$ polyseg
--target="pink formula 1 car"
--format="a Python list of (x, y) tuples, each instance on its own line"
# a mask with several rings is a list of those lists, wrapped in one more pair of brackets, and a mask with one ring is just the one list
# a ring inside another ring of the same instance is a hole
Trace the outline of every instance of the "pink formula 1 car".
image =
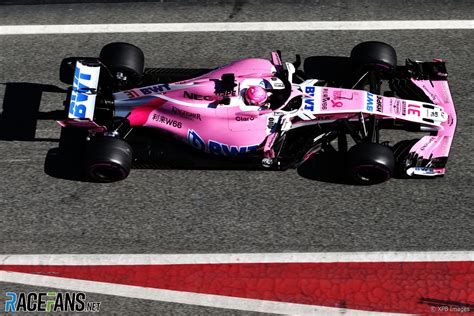
[[(443, 176), (456, 125), (456, 115), (448, 84), (445, 63), (440, 60), (425, 62), (407, 60), (405, 66), (397, 66), (395, 50), (387, 44), (379, 42), (364, 42), (354, 47), (349, 57), (312, 56), (304, 60), (304, 70), (299, 70), (300, 58), (294, 63), (282, 63), (280, 53), (273, 52), (270, 60), (254, 58), (243, 59), (216, 69), (144, 69), (144, 55), (140, 49), (128, 43), (110, 43), (103, 48), (98, 58), (66, 58), (61, 64), (61, 80), (71, 84), (66, 102), (69, 117), (59, 122), (63, 129), (61, 144), (65, 143), (69, 132), (80, 132), (83, 141), (76, 142), (74, 146), (80, 149), (82, 170), (89, 179), (101, 182), (122, 180), (128, 176), (133, 162), (140, 163), (144, 154), (138, 154), (131, 141), (138, 131), (158, 132), (171, 135), (200, 151), (234, 161), (250, 161), (258, 167), (279, 170), (298, 166), (319, 151), (337, 150), (345, 155), (344, 167), (349, 178), (360, 184), (380, 183), (395, 175), (404, 176)], [(380, 134), (381, 129), (395, 129), (428, 134), (416, 139), (403, 140), (392, 146), (386, 141), (381, 141)], [(144, 153), (148, 160), (159, 159), (148, 150)], [(61, 145), (66, 150), (71, 146)]]

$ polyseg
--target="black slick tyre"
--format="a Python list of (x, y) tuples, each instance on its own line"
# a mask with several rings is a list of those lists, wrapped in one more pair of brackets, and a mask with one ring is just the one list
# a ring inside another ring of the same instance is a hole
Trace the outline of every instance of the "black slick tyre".
[(89, 180), (96, 182), (113, 182), (123, 180), (129, 175), (132, 163), (132, 148), (128, 143), (120, 139), (109, 137), (98, 137), (90, 140), (86, 145), (86, 149), (84, 163), (84, 171)]
[(367, 42), (363, 42), (357, 45), (352, 49), (350, 57), (353, 64), (357, 66), (370, 66), (373, 68), (390, 69), (394, 69), (397, 65), (397, 57), (396, 52), (394, 48), (388, 44), (382, 42), (372, 41)]
[(144, 55), (141, 49), (129, 43), (117, 42), (107, 44), (103, 47), (100, 53), (99, 58), (102, 63), (107, 66), (107, 67), (116, 79), (119, 72), (126, 76), (128, 82), (132, 84), (140, 82), (143, 75), (144, 67)]
[(384, 182), (388, 180), (393, 176), (395, 168), (395, 159), (392, 151), (389, 147), (374, 143), (359, 143), (349, 149), (347, 159), (347, 170), (352, 181), (358, 184), (365, 185), (370, 185)]

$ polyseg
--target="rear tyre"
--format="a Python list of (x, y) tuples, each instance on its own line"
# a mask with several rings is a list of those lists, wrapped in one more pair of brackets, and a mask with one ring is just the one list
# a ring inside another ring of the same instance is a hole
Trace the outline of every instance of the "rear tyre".
[(116, 42), (114, 43), (109, 43), (102, 48), (99, 58), (103, 64), (107, 66), (114, 78), (119, 78), (121, 77), (120, 73), (124, 75), (128, 83), (133, 84), (139, 83), (143, 75), (144, 67), (144, 55), (141, 49), (129, 43)]
[(63, 59), (60, 66), (59, 77), (60, 81), (66, 84), (71, 85), (73, 84), (75, 71), (76, 63), (79, 60), (83, 62), (90, 63), (95, 63), (97, 62), (97, 58), (85, 57), (69, 57)]
[(397, 57), (396, 52), (394, 48), (388, 44), (382, 42), (372, 41), (364, 42), (357, 45), (352, 49), (350, 58), (353, 64), (357, 66), (370, 66), (371, 68), (382, 69), (394, 69), (397, 65)]
[(66, 84), (71, 85), (73, 84), (74, 76), (74, 74), (76, 63), (79, 58), (71, 57), (72, 58), (67, 58), (63, 59), (60, 66), (59, 77), (60, 81)]
[(85, 163), (85, 172), (87, 177), (91, 180), (97, 182), (113, 182), (123, 180), (129, 175), (132, 163), (132, 148), (128, 143), (120, 139), (109, 137), (96, 137), (86, 144)]
[(355, 183), (365, 185), (370, 185), (384, 182), (390, 179), (394, 173), (395, 163), (393, 152), (389, 147), (374, 143), (360, 143), (350, 148), (347, 155), (348, 172), (351, 178)]

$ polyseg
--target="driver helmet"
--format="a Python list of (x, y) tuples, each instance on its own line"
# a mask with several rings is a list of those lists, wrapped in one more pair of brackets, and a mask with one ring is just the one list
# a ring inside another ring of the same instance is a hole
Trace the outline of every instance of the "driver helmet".
[(244, 95), (245, 99), (249, 105), (253, 105), (260, 106), (265, 104), (268, 98), (268, 95), (266, 91), (263, 87), (255, 85), (256, 86), (250, 86), (247, 90)]

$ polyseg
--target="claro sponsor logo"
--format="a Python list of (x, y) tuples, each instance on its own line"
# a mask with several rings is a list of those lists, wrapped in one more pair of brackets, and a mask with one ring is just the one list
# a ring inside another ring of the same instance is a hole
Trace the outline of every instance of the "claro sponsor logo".
[(194, 119), (202, 121), (201, 120), (201, 114), (197, 113), (194, 113), (182, 110), (173, 106), (171, 110), (171, 114), (172, 113), (186, 119), (190, 120), (194, 120)]
[(254, 117), (237, 116), (236, 116), (235, 119), (237, 121), (253, 121), (254, 119)]

